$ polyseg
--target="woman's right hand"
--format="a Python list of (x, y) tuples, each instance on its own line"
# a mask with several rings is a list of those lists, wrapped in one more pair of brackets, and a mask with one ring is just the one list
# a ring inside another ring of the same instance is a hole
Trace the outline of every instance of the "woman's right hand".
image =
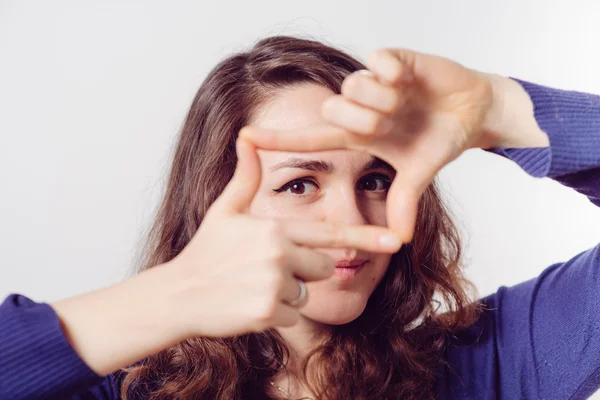
[(298, 298), (299, 290), (297, 279), (308, 281), (328, 278), (332, 273), (335, 263), (328, 256), (311, 248), (349, 247), (375, 252), (396, 252), (400, 247), (400, 239), (389, 229), (372, 226), (347, 226), (315, 221), (283, 221), (254, 217), (248, 214), (248, 208), (260, 184), (261, 168), (255, 146), (244, 139), (238, 139), (238, 164), (234, 176), (222, 194), (209, 210), (195, 236), (181, 253), (168, 263), (154, 267), (118, 284), (89, 293), (54, 302), (52, 306), (58, 315), (66, 338), (86, 364), (99, 374), (104, 375), (165, 349), (187, 338), (196, 336), (224, 337), (265, 330), (272, 327), (293, 325), (299, 319), (299, 310), (286, 303)]
[(184, 337), (199, 336), (224, 337), (265, 330), (272, 327), (293, 325), (299, 319), (299, 309), (288, 304), (300, 294), (298, 279), (309, 281), (326, 279), (333, 273), (335, 262), (330, 256), (313, 249), (338, 247), (363, 249), (371, 252), (394, 253), (400, 248), (400, 239), (388, 228), (371, 226), (347, 226), (319, 221), (291, 220), (276, 220), (248, 215), (248, 209), (258, 189), (261, 178), (261, 167), (255, 147), (247, 140), (239, 139), (237, 143), (238, 163), (234, 176), (224, 191), (207, 213), (197, 233), (188, 246), (165, 267), (177, 275), (179, 283), (172, 294), (174, 301), (175, 323), (182, 327)]

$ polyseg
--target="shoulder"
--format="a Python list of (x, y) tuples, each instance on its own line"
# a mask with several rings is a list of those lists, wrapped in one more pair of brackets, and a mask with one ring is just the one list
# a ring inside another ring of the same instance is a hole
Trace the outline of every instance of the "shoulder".
[(465, 398), (481, 398), (483, 394), (487, 398), (497, 398), (499, 387), (504, 394), (521, 398), (526, 394), (525, 398), (535, 398), (535, 393), (529, 391), (535, 389), (535, 384), (530, 388), (524, 388), (517, 384), (523, 372), (518, 366), (532, 365), (533, 361), (531, 349), (526, 348), (532, 344), (528, 338), (527, 317), (528, 305), (524, 298), (534, 290), (535, 282), (531, 280), (510, 288), (502, 287), (492, 294), (480, 300), (483, 307), (478, 319), (474, 324), (448, 337), (443, 362), (440, 366), (438, 384), (442, 399)]
[[(122, 371), (118, 371), (109, 375), (108, 375), (103, 378), (102, 382), (77, 394), (71, 400), (117, 400), (121, 399), (121, 389), (126, 373)], [(128, 395), (128, 400), (136, 400), (135, 396), (131, 399)]]

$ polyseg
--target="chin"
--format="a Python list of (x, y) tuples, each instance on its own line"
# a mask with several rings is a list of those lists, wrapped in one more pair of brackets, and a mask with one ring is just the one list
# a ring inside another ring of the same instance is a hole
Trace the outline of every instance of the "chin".
[(341, 293), (335, 295), (313, 296), (309, 302), (301, 312), (304, 316), (318, 323), (330, 325), (341, 325), (349, 323), (356, 319), (361, 315), (365, 308), (368, 300), (368, 296), (357, 293)]

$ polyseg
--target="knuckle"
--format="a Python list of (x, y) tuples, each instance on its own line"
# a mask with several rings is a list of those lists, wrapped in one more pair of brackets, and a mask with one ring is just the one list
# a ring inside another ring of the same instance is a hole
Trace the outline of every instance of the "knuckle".
[(287, 256), (286, 252), (282, 245), (280, 244), (280, 240), (276, 239), (268, 242), (267, 244), (268, 248), (267, 252), (267, 260), (273, 267), (271, 268), (276, 268), (280, 269), (285, 264)]
[(382, 128), (383, 123), (384, 125), (385, 118), (383, 115), (375, 112), (370, 112), (367, 117), (366, 123), (366, 127), (365, 128), (370, 132), (379, 132)]
[(402, 76), (402, 64), (398, 62), (390, 62), (388, 67), (389, 79), (393, 82), (398, 82), (401, 80)]
[(264, 328), (270, 326), (275, 317), (276, 313), (277, 301), (273, 298), (267, 298), (259, 303), (259, 304), (256, 308), (256, 321), (259, 327)]
[(385, 111), (391, 114), (398, 112), (401, 108), (403, 104), (403, 101), (401, 96), (399, 93), (395, 93), (388, 96), (387, 95), (388, 100), (387, 101), (386, 109)]
[(278, 265), (268, 264), (266, 268), (265, 276), (264, 281), (266, 288), (266, 293), (272, 293), (274, 297), (278, 293), (279, 293), (284, 283), (284, 276), (282, 270)]

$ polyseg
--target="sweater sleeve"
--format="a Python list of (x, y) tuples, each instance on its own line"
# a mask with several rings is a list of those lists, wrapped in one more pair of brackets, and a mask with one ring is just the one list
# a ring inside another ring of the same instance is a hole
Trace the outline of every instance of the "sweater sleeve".
[(68, 399), (79, 393), (86, 393), (84, 399), (105, 400), (117, 399), (118, 387), (116, 376), (100, 377), (83, 362), (66, 339), (58, 317), (52, 308), (47, 304), (35, 302), (21, 295), (10, 295), (0, 306), (0, 399), (20, 400), (47, 399)]
[(514, 161), (533, 177), (549, 177), (586, 195), (594, 205), (600, 206), (600, 96), (570, 91), (557, 90), (523, 81), (517, 80), (528, 93), (533, 101), (535, 118), (539, 126), (549, 137), (550, 146), (545, 148), (517, 149), (496, 149), (490, 150)]
[[(566, 262), (550, 266), (538, 277), (510, 288), (502, 287), (494, 294), (482, 299), (485, 309), (475, 325), (453, 337), (447, 351), (448, 368), (444, 368), (440, 382), (442, 399), (467, 398), (526, 399), (585, 399), (600, 388), (600, 244)], [(513, 160), (533, 177), (550, 177), (587, 196), (592, 203), (600, 207), (600, 97), (582, 93), (556, 90), (522, 81), (518, 81), (533, 100), (536, 120), (543, 131), (549, 135), (549, 148), (527, 149), (496, 149), (491, 151)]]

